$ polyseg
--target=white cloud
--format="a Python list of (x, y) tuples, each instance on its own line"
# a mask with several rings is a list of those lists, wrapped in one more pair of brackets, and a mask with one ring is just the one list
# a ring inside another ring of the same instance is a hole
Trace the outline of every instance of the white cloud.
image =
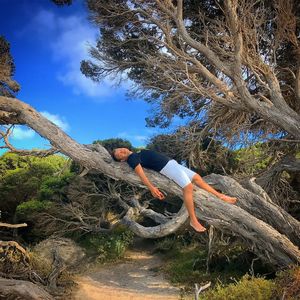
[(65, 85), (70, 87), (75, 95), (83, 95), (94, 98), (98, 97), (100, 101), (106, 100), (109, 96), (113, 94), (112, 80), (105, 80), (100, 83), (96, 83), (82, 74), (80, 70), (80, 62), (84, 59), (89, 59), (90, 57), (88, 51), (91, 45), (95, 43), (98, 34), (98, 30), (89, 23), (84, 17), (77, 15), (73, 15), (65, 17), (61, 17), (50, 11), (40, 10), (33, 19), (32, 23), (29, 27), (30, 30), (35, 30), (41, 38), (44, 43), (46, 42), (51, 51), (53, 60), (57, 62), (61, 63), (61, 69), (57, 75), (57, 79)]
[(35, 131), (29, 128), (22, 126), (16, 125), (13, 129), (11, 136), (11, 138), (17, 140), (30, 139), (34, 137), (35, 135)]
[(70, 127), (66, 120), (65, 121), (64, 117), (60, 117), (59, 115), (52, 114), (46, 111), (41, 112), (42, 115), (55, 124), (62, 129), (62, 130), (67, 131), (71, 128)]
[(145, 135), (138, 135), (130, 134), (126, 132), (122, 132), (118, 134), (117, 133), (117, 137), (127, 139), (131, 141), (140, 142), (141, 142), (145, 143), (148, 139), (149, 137)]

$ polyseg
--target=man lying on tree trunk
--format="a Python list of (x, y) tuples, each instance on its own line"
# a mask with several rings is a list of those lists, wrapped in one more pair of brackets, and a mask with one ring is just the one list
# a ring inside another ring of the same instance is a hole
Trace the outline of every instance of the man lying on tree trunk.
[(207, 229), (200, 224), (195, 214), (193, 198), (193, 183), (199, 187), (213, 194), (222, 200), (229, 203), (234, 204), (237, 199), (232, 197), (230, 197), (218, 192), (203, 180), (200, 175), (189, 169), (177, 163), (177, 161), (157, 152), (149, 150), (142, 150), (137, 153), (135, 153), (126, 148), (115, 148), (112, 153), (114, 160), (122, 162), (126, 161), (129, 165), (135, 171), (142, 181), (149, 189), (154, 197), (163, 200), (164, 196), (162, 192), (151, 183), (143, 171), (143, 167), (154, 170), (164, 175), (179, 185), (183, 190), (184, 202), (190, 217), (190, 225), (198, 232), (203, 232)]

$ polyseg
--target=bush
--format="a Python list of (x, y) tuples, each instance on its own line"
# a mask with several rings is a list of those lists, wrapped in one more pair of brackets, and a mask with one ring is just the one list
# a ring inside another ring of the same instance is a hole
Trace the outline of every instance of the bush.
[(33, 213), (44, 211), (52, 207), (53, 203), (50, 201), (41, 201), (34, 199), (24, 202), (17, 206), (16, 212), (17, 216), (17, 217), (21, 219), (26, 217), (27, 220), (27, 216), (30, 215), (35, 214)]
[(50, 176), (44, 179), (39, 189), (38, 194), (39, 199), (44, 200), (50, 199), (53, 200), (60, 200), (67, 201), (66, 188), (70, 182), (74, 177), (74, 173), (68, 172), (58, 177)]
[(277, 273), (277, 276), (275, 280), (276, 288), (273, 293), (273, 295), (272, 299), (300, 300), (300, 267), (298, 266), (293, 266), (288, 269)]
[(104, 234), (94, 235), (96, 234), (86, 236), (86, 237), (78, 242), (91, 254), (96, 256), (97, 261), (103, 263), (109, 261), (114, 261), (119, 259), (123, 257), (128, 247), (133, 241), (133, 233), (127, 229), (120, 232), (113, 232), (108, 234)]
[[(64, 175), (68, 170), (66, 166), (67, 161), (64, 157), (57, 155), (50, 156), (45, 158), (31, 157), (32, 156), (25, 157), (21, 157), (15, 154), (7, 153), (0, 157), (0, 198), (2, 202), (1, 210), (6, 212), (8, 220), (13, 218), (16, 208), (19, 204), (28, 200), (29, 199), (35, 199), (39, 198), (39, 190), (43, 182), (50, 177), (57, 177), (57, 173)], [(47, 200), (52, 200), (48, 198)]]
[[(52, 263), (49, 260), (37, 253), (33, 250), (27, 252), (30, 258), (30, 265), (32, 270), (41, 278), (46, 282), (54, 267)], [(62, 288), (65, 289), (70, 288), (74, 279), (72, 273), (66, 268), (64, 268), (59, 275), (56, 282), (60, 289)]]
[(202, 295), (201, 300), (242, 300), (240, 299), (247, 300), (271, 300), (272, 293), (274, 289), (275, 283), (271, 281), (267, 280), (263, 278), (252, 278), (248, 275), (246, 275), (241, 278), (239, 282), (231, 284), (225, 287), (221, 285), (217, 285), (214, 289), (206, 292)]
[(36, 271), (39, 275), (39, 276), (43, 278), (47, 278), (50, 273), (52, 269), (52, 266), (50, 262), (46, 259), (40, 256), (33, 251), (29, 251), (28, 254), (29, 255), (32, 269)]
[[(194, 283), (209, 280), (214, 284), (220, 281), (224, 283), (228, 283), (232, 282), (232, 278), (239, 279), (246, 273), (248, 272), (251, 265), (252, 260), (255, 256), (247, 251), (238, 243), (233, 243), (226, 246), (219, 243), (215, 245), (215, 248), (209, 262), (209, 272), (207, 272), (207, 246), (194, 242), (189, 243), (189, 242), (178, 235), (177, 237), (171, 238), (166, 238), (159, 241), (156, 245), (156, 250), (166, 253), (165, 257), (167, 260), (164, 269), (170, 278), (172, 282), (186, 285), (186, 287), (194, 288)], [(253, 268), (255, 274), (262, 274), (272, 271), (265, 265), (260, 260), (258, 264), (254, 264)]]
[[(207, 280), (211, 277), (211, 274), (206, 274), (205, 270), (206, 256), (206, 250), (204, 249), (202, 250), (196, 247), (191, 247), (184, 249), (174, 246), (170, 251), (166, 253), (167, 262), (164, 266), (164, 270), (168, 275), (171, 281), (175, 283), (185, 284), (189, 286), (193, 286), (195, 282), (199, 282)], [(201, 266), (199, 269), (199, 264)]]

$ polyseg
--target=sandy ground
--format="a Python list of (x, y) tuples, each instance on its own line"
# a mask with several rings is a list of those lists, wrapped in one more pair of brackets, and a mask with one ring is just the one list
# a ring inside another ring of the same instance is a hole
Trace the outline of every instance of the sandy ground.
[(126, 255), (126, 260), (121, 263), (101, 266), (96, 267), (92, 267), (82, 275), (76, 277), (76, 281), (78, 285), (72, 296), (74, 300), (162, 300), (176, 300), (180, 299), (180, 289), (171, 285), (158, 270), (163, 263), (162, 258), (156, 254), (151, 253), (151, 246), (143, 244), (135, 244), (134, 248), (128, 251)]

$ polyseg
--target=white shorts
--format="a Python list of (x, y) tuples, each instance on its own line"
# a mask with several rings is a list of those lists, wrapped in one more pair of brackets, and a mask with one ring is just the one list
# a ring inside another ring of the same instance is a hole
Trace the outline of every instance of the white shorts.
[(187, 185), (192, 182), (192, 178), (197, 174), (195, 172), (179, 164), (178, 164), (176, 160), (170, 160), (160, 172), (160, 173), (164, 175), (175, 182), (182, 188), (183, 188)]

